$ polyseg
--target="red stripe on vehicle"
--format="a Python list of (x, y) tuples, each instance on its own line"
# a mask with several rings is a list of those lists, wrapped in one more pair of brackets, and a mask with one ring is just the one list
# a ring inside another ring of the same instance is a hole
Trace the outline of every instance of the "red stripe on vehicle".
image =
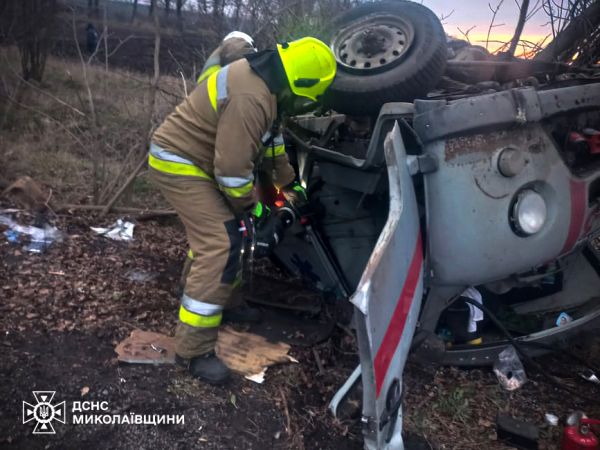
[(583, 182), (572, 180), (570, 182), (570, 194), (571, 206), (570, 223), (567, 238), (561, 251), (562, 254), (572, 249), (576, 243), (580, 235), (585, 216), (586, 206), (586, 184)]
[(421, 237), (419, 233), (406, 279), (388, 327), (374, 360), (374, 368), (376, 388), (376, 396), (379, 397), (385, 377), (403, 333), (405, 325), (415, 294), (420, 278), (423, 259)]

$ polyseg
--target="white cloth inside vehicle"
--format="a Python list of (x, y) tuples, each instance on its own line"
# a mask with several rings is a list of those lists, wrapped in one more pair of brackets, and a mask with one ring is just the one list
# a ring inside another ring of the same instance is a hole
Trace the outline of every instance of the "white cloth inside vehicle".
[[(469, 310), (469, 315), (468, 332), (472, 333), (477, 331), (477, 322), (483, 320), (484, 316), (483, 311), (479, 308), (470, 303), (467, 303)], [(466, 297), (480, 304), (483, 302), (481, 293), (474, 287), (468, 287), (460, 296)]]

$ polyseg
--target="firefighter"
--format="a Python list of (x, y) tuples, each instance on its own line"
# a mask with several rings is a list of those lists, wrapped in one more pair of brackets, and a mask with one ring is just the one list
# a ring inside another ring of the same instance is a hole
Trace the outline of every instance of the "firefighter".
[(194, 258), (181, 300), (175, 338), (178, 361), (186, 363), (192, 376), (217, 385), (227, 380), (230, 371), (214, 353), (218, 329), (224, 314), (224, 308), (230, 301), (235, 288), (241, 281), (240, 253), (242, 242), (239, 219), (250, 213), (254, 215), (258, 243), (270, 249), (279, 241), (281, 223), (257, 200), (254, 182), (260, 172), (267, 173), (273, 184), (283, 192), (290, 202), (302, 201), (306, 194), (295, 180), (295, 173), (289, 162), (277, 125), (283, 112), (292, 113), (298, 100), (318, 101), (332, 81), (336, 72), (336, 61), (329, 47), (315, 38), (308, 37), (279, 45), (276, 49), (255, 52), (212, 73), (169, 115), (153, 135), (149, 158), (150, 176), (182, 219)]
[[(232, 31), (224, 37), (219, 47), (213, 51), (206, 61), (196, 83), (200, 84), (213, 73), (217, 71), (222, 67), (242, 58), (246, 55), (257, 51), (252, 37), (245, 33), (238, 31)], [(185, 281), (193, 262), (194, 256), (193, 252), (190, 248), (187, 253), (181, 276), (178, 290), (182, 292), (185, 286)], [(245, 321), (253, 321), (252, 318), (256, 319), (256, 316), (245, 315)]]
[(220, 45), (211, 54), (207, 59), (197, 80), (199, 84), (222, 67), (231, 63), (249, 54), (257, 51), (252, 37), (245, 33), (238, 31), (233, 31), (225, 36)]

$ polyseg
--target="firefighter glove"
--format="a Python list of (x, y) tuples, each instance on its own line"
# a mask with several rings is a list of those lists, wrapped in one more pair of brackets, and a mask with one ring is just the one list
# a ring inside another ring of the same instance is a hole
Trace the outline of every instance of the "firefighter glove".
[(307, 193), (304, 187), (295, 181), (281, 188), (281, 189), (288, 202), (296, 212), (300, 215), (306, 214), (308, 207), (308, 200)]

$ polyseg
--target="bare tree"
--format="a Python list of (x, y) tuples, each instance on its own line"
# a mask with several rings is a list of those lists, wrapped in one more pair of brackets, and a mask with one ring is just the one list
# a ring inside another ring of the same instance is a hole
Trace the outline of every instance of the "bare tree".
[(549, 17), (552, 28), (554, 39), (542, 50), (535, 56), (535, 60), (546, 61), (556, 60), (563, 62), (573, 62), (581, 65), (594, 63), (598, 60), (600, 51), (600, 1), (594, 0), (569, 0), (567, 4), (560, 3), (556, 0), (544, 0), (544, 10)]
[(133, 22), (135, 18), (137, 13), (138, 1), (139, 0), (133, 0), (133, 5), (132, 9), (131, 22)]
[(22, 75), (25, 80), (33, 79), (40, 82), (43, 76), (48, 53), (51, 45), (57, 11), (57, 0), (11, 0), (13, 4), (12, 12), (16, 15), (15, 28), (15, 39), (17, 43), (21, 59)]

